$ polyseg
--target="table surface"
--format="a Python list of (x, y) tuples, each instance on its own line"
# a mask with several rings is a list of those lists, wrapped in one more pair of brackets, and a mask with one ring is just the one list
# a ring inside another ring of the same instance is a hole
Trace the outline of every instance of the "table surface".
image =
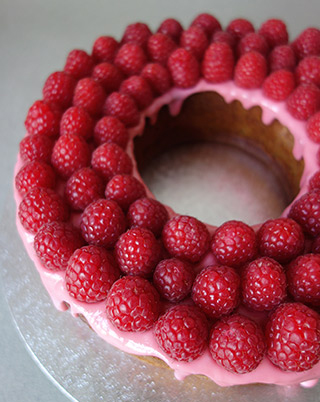
[[(41, 89), (45, 79), (51, 72), (62, 69), (66, 55), (72, 48), (82, 48), (90, 52), (94, 39), (103, 34), (112, 35), (119, 39), (126, 25), (138, 21), (147, 21), (151, 29), (156, 29), (162, 20), (168, 17), (178, 18), (184, 26), (188, 25), (194, 16), (201, 12), (209, 12), (218, 17), (224, 26), (231, 20), (238, 17), (247, 17), (258, 27), (266, 19), (274, 17), (285, 19), (292, 39), (307, 26), (319, 26), (319, 18), (320, 4), (318, 0), (308, 0), (303, 3), (297, 0), (268, 1), (232, 0), (200, 0), (192, 2), (164, 0), (160, 1), (140, 0), (133, 2), (128, 1), (94, 0), (57, 0), (53, 2), (41, 0), (0, 0), (0, 40), (1, 58), (0, 69), (2, 81), (0, 101), (1, 125), (0, 138), (3, 143), (0, 149), (0, 175), (1, 179), (0, 204), (0, 212), (8, 201), (8, 195), (12, 190), (12, 173), (19, 142), (24, 134), (23, 122), (29, 106), (37, 99), (41, 98)], [(0, 291), (0, 352), (1, 356), (0, 375), (0, 401), (7, 402), (21, 400), (25, 402), (43, 401), (50, 402), (64, 402), (68, 399), (43, 373), (30, 356), (21, 339), (13, 321), (4, 294)]]

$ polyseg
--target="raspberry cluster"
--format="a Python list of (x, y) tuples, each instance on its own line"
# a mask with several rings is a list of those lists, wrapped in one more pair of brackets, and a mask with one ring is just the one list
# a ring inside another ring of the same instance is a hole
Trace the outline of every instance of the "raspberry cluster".
[[(320, 304), (320, 172), (315, 173), (310, 182), (310, 191), (295, 201), (286, 217), (267, 221), (256, 231), (245, 223), (237, 221), (226, 222), (210, 234), (206, 225), (193, 217), (184, 215), (170, 216), (163, 204), (148, 197), (148, 192), (135, 170), (135, 163), (129, 155), (132, 143), (132, 127), (136, 127), (143, 117), (142, 113), (154, 100), (174, 87), (185, 89), (194, 86), (201, 79), (211, 83), (221, 83), (231, 80), (238, 86), (249, 90), (260, 88), (266, 97), (278, 102), (284, 102), (293, 117), (305, 122), (307, 134), (315, 144), (320, 143), (320, 30), (308, 28), (290, 44), (284, 21), (269, 19), (258, 30), (246, 19), (235, 19), (223, 30), (218, 20), (210, 14), (200, 14), (185, 31), (176, 19), (165, 19), (154, 34), (143, 22), (128, 25), (120, 42), (110, 36), (101, 36), (94, 42), (91, 54), (79, 49), (70, 51), (63, 70), (51, 74), (43, 86), (43, 97), (30, 107), (25, 122), (27, 134), (20, 144), (20, 157), (23, 165), (15, 180), (17, 192), (21, 198), (18, 214), (23, 229), (34, 235), (35, 251), (45, 269), (65, 272), (65, 286), (71, 297), (85, 303), (104, 303), (107, 318), (121, 331), (153, 331), (160, 348), (173, 359), (186, 362), (199, 358), (207, 350), (215, 362), (233, 373), (244, 374), (254, 370), (266, 355), (274, 365), (285, 371), (302, 371), (310, 369), (320, 360), (320, 318), (315, 310)], [(263, 313), (262, 324), (252, 319), (250, 311)], [(209, 254), (214, 262), (209, 265), (204, 262)]]

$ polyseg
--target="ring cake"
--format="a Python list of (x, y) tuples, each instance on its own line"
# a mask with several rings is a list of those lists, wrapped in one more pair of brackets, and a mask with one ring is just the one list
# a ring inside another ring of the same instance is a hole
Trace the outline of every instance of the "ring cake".
[[(44, 83), (43, 97), (30, 107), (25, 122), (26, 134), (21, 143), (15, 171), (15, 197), (17, 205), (17, 227), (26, 249), (37, 267), (43, 283), (57, 308), (81, 317), (102, 339), (126, 352), (169, 365), (179, 380), (191, 374), (206, 376), (221, 386), (256, 383), (314, 385), (320, 376), (320, 190), (319, 152), (320, 130), (320, 30), (309, 27), (290, 43), (285, 23), (277, 19), (269, 19), (257, 30), (246, 19), (235, 19), (223, 30), (218, 20), (210, 14), (199, 14), (186, 30), (174, 19), (164, 20), (154, 34), (145, 23), (134, 23), (127, 27), (120, 42), (109, 36), (101, 36), (94, 43), (91, 54), (79, 49), (70, 52), (62, 71), (53, 72)], [(282, 181), (288, 204), (281, 217), (251, 226), (234, 219), (215, 228), (191, 216), (182, 215), (157, 201), (140, 177), (139, 171), (157, 156), (175, 146), (200, 141), (235, 145), (262, 158)]]

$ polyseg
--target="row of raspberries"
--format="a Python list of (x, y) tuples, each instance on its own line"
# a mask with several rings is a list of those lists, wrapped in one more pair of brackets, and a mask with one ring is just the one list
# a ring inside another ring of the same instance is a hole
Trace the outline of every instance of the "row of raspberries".
[[(20, 157), (23, 165), (15, 178), (16, 189), (22, 199), (18, 212), (20, 221), (25, 230), (34, 235), (34, 249), (45, 269), (63, 272), (67, 291), (76, 300), (87, 303), (104, 302), (106, 307), (106, 317), (121, 331), (153, 331), (160, 347), (173, 359), (180, 361), (192, 361), (208, 350), (214, 361), (233, 373), (246, 373), (255, 370), (265, 355), (281, 370), (298, 372), (310, 369), (320, 360), (320, 317), (316, 311), (320, 305), (320, 174), (316, 171), (309, 184), (309, 192), (294, 202), (287, 217), (266, 221), (257, 232), (243, 222), (229, 221), (220, 226), (211, 237), (205, 224), (193, 217), (180, 215), (170, 218), (166, 208), (158, 201), (148, 197), (144, 184), (133, 175), (134, 164), (126, 151), (129, 141), (130, 128), (139, 123), (141, 111), (172, 87), (186, 88), (194, 86), (201, 77), (210, 82), (218, 83), (233, 79), (238, 86), (250, 89), (261, 87), (267, 97), (279, 101), (286, 100), (289, 112), (298, 119), (308, 120), (306, 125), (309, 137), (320, 143), (320, 30), (309, 27), (290, 45), (284, 22), (275, 19), (266, 21), (257, 32), (249, 21), (242, 19), (233, 20), (224, 31), (217, 19), (208, 14), (200, 14), (185, 31), (177, 20), (169, 19), (164, 21), (154, 35), (144, 23), (128, 25), (120, 42), (109, 36), (100, 37), (95, 41), (91, 55), (79, 49), (69, 52), (64, 70), (51, 74), (43, 86), (43, 99), (35, 102), (28, 111), (25, 123), (27, 134), (20, 144)], [(214, 256), (211, 264), (203, 263), (208, 255)]]

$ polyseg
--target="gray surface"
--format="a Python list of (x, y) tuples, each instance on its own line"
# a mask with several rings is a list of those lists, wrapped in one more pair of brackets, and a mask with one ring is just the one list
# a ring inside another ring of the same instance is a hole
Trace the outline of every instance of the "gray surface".
[[(41, 96), (41, 88), (46, 77), (51, 72), (62, 68), (67, 52), (73, 48), (83, 48), (89, 51), (95, 38), (102, 34), (111, 34), (119, 38), (128, 23), (136, 21), (147, 21), (154, 30), (164, 18), (171, 16), (180, 19), (185, 26), (198, 12), (209, 11), (216, 15), (224, 25), (235, 17), (244, 16), (253, 21), (256, 26), (269, 17), (277, 16), (286, 20), (290, 33), (294, 36), (309, 25), (319, 26), (319, 17), (320, 5), (318, 0), (302, 2), (297, 0), (277, 1), (247, 1), (231, 0), (186, 2), (181, 0), (140, 1), (76, 0), (56, 0), (51, 2), (40, 0), (0, 0), (1, 94), (0, 99), (1, 123), (0, 171), (1, 178), (0, 207), (1, 212), (7, 200), (7, 194), (11, 191), (12, 171), (19, 142), (24, 133), (23, 121), (27, 110), (34, 100)], [(25, 348), (14, 325), (2, 292), (0, 298), (0, 347), (1, 351), (0, 378), (0, 402), (16, 401), (31, 402), (37, 401), (58, 402), (68, 400), (47, 378), (36, 365)], [(282, 400), (288, 400), (285, 394)]]

